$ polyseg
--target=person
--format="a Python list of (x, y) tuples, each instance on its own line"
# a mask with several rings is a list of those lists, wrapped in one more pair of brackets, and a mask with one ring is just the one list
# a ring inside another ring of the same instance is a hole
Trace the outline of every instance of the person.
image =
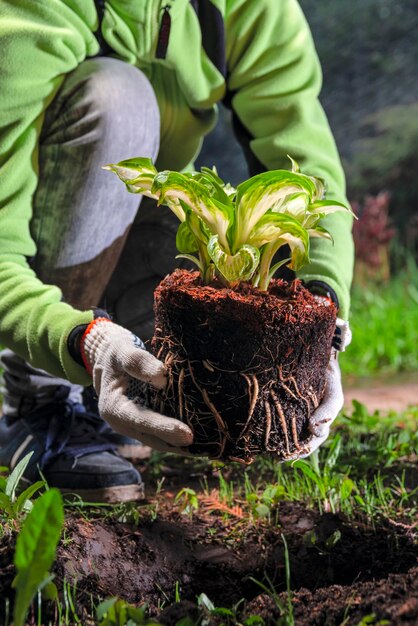
[[(322, 77), (310, 31), (297, 0), (165, 0), (51, 0), (47, 2), (2, 0), (0, 7), (0, 181), (0, 341), (3, 345), (4, 391), (3, 416), (0, 420), (0, 464), (14, 468), (29, 452), (33, 452), (24, 475), (33, 481), (40, 471), (49, 484), (89, 500), (114, 502), (139, 498), (144, 494), (141, 475), (121, 452), (138, 448), (137, 441), (156, 449), (185, 452), (193, 437), (187, 425), (136, 404), (132, 389), (137, 384), (165, 385), (165, 368), (141, 343), (152, 335), (152, 291), (160, 279), (173, 267), (175, 237), (169, 211), (161, 211), (130, 194), (100, 166), (133, 156), (150, 156), (160, 169), (187, 169), (199, 152), (204, 136), (215, 126), (217, 105), (222, 102), (232, 110), (234, 131), (243, 148), (251, 175), (270, 169), (289, 168), (288, 153), (300, 163), (302, 170), (327, 180), (329, 197), (345, 202), (345, 182), (335, 143), (318, 99)], [(340, 320), (347, 320), (353, 261), (350, 215), (338, 213), (323, 219), (335, 242), (312, 240), (311, 262), (297, 274), (313, 292), (329, 297), (338, 305)], [(333, 362), (327, 398), (317, 410), (311, 449), (322, 443), (343, 401), (337, 364)], [(100, 411), (90, 410), (83, 389), (93, 383)]]

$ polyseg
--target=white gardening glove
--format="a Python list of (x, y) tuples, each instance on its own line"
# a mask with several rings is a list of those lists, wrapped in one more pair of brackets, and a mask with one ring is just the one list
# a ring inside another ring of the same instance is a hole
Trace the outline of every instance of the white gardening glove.
[(101, 415), (116, 432), (139, 440), (157, 450), (185, 453), (184, 448), (192, 444), (193, 436), (189, 427), (176, 419), (161, 415), (139, 404), (135, 388), (141, 387), (141, 382), (150, 384), (160, 390), (166, 386), (166, 375), (163, 363), (147, 352), (141, 340), (128, 330), (104, 318), (99, 318), (90, 324), (83, 336), (80, 347), (85, 366), (92, 375), (94, 387), (98, 396), (98, 407)]
[(330, 359), (326, 372), (325, 391), (323, 398), (319, 406), (311, 415), (309, 419), (309, 429), (311, 434), (311, 438), (304, 442), (302, 451), (293, 455), (289, 460), (293, 460), (306, 457), (319, 448), (329, 435), (331, 425), (336, 418), (343, 407), (344, 399), (340, 368), (338, 362), (338, 352), (344, 351), (351, 341), (351, 332), (348, 322), (337, 318), (336, 327)]

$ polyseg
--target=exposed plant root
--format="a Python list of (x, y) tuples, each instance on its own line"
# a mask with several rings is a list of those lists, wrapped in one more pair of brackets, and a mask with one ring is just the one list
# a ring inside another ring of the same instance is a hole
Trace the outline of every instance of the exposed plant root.
[(288, 380), (291, 381), (295, 389), (297, 395), (301, 400), (305, 402), (307, 406), (308, 416), (309, 417), (311, 413), (311, 409), (310, 404), (308, 399), (300, 393), (297, 383), (294, 377), (293, 376), (289, 376)]
[(292, 392), (292, 390), (283, 382), (282, 381), (281, 385), (284, 390), (292, 397), (296, 400), (298, 400), (298, 396)]
[(313, 391), (311, 387), (307, 392), (307, 395), (312, 399), (313, 405), (315, 409), (318, 408), (319, 404), (318, 398), (317, 397), (314, 391)]
[[(278, 368), (279, 378), (282, 386), (288, 394), (296, 400), (300, 399), (306, 404), (308, 413), (308, 419), (311, 413), (311, 407), (308, 399), (300, 392), (296, 381), (293, 375), (289, 375), (286, 379), (283, 375), (282, 368), (280, 365)], [(311, 390), (306, 393), (311, 399), (315, 409), (319, 405), (318, 400), (314, 392)], [(295, 389), (296, 395), (285, 382), (289, 381), (292, 383)]]
[(202, 360), (202, 365), (209, 371), (213, 373), (215, 370), (213, 366), (206, 360)]
[[(229, 373), (229, 374), (238, 372), (238, 370), (234, 370), (224, 369), (217, 366), (212, 362), (208, 359), (206, 359), (202, 361), (203, 365), (210, 371), (219, 371), (225, 373)], [(212, 370), (209, 368), (213, 368)]]
[(221, 432), (220, 435), (221, 437), (219, 445), (220, 446), (219, 451), (217, 457), (214, 458), (219, 459), (221, 459), (222, 458), (224, 453), (227, 440), (227, 437), (225, 436), (222, 437)]
[(289, 444), (289, 440), (287, 426), (284, 414), (282, 408), (276, 395), (272, 388), (270, 390), (270, 394), (273, 400), (277, 413), (279, 416), (283, 432), (285, 438), (286, 450), (287, 454), (290, 454)]
[(292, 432), (296, 450), (300, 451), (300, 447), (297, 432), (296, 419), (295, 415), (292, 415), (291, 421), (292, 427)]
[(183, 390), (183, 386), (185, 374), (185, 372), (184, 368), (181, 368), (178, 380), (178, 395), (179, 411), (179, 415), (182, 420), (183, 418), (183, 401), (184, 397)]
[(193, 383), (200, 393), (204, 402), (209, 409), (215, 420), (218, 427), (220, 439), (219, 444), (219, 450), (218, 454), (216, 458), (222, 458), (225, 448), (227, 439), (231, 439), (227, 431), (225, 423), (215, 406), (211, 401), (206, 390), (201, 387), (198, 383), (195, 377), (193, 369), (189, 360), (188, 362), (188, 367), (191, 378)]
[(166, 355), (165, 359), (164, 360), (164, 364), (167, 369), (169, 369), (171, 364), (174, 359), (174, 355), (175, 356), (172, 352), (169, 351)]
[(246, 466), (251, 464), (254, 462), (254, 458), (252, 457), (245, 459), (240, 458), (232, 456), (230, 456), (229, 455), (228, 460), (232, 462), (236, 462), (243, 465), (247, 465)]
[(192, 421), (189, 416), (190, 412), (187, 401), (187, 399), (185, 396), (184, 400), (185, 418), (188, 425), (191, 428), (192, 432), (194, 427), (193, 423), (193, 419)]
[(249, 406), (249, 410), (246, 422), (244, 426), (239, 435), (238, 440), (242, 437), (246, 431), (250, 423), (257, 401), (259, 393), (259, 386), (257, 378), (254, 374), (250, 377), (244, 373), (240, 373), (245, 379), (247, 383), (248, 387), (248, 395), (250, 398)]
[(227, 432), (225, 423), (215, 406), (210, 400), (206, 389), (202, 389), (201, 391), (203, 399), (206, 405), (212, 413), (216, 421), (219, 428), (223, 434), (227, 436)]
[(169, 336), (165, 336), (167, 337), (161, 337), (160, 336), (159, 341), (161, 341), (161, 345), (156, 355), (156, 358), (160, 359), (161, 355), (166, 348), (167, 343), (169, 347), (169, 351), (170, 353), (170, 349), (173, 345), (174, 347), (178, 344)]
[(272, 419), (271, 410), (270, 406), (267, 400), (264, 401), (266, 417), (265, 439), (265, 445), (267, 449), (268, 447), (268, 443), (270, 435)]

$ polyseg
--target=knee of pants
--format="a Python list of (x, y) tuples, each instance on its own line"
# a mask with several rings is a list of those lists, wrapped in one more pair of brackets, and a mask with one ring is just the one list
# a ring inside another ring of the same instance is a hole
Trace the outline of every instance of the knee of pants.
[(160, 118), (158, 103), (152, 86), (147, 78), (141, 70), (123, 61), (108, 57), (96, 57), (84, 61), (71, 73), (65, 79), (61, 89), (46, 115), (44, 127), (45, 143), (61, 142), (63, 134), (65, 141), (78, 140), (95, 145), (97, 150), (99, 144), (100, 158), (106, 162), (114, 162), (135, 156), (147, 156), (156, 159), (159, 150)]

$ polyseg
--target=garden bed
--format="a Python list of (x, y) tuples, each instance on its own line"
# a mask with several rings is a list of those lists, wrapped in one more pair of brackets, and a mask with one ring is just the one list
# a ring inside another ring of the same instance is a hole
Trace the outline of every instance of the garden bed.
[[(284, 503), (280, 506), (277, 526), (255, 525), (232, 515), (226, 522), (206, 512), (190, 520), (179, 514), (169, 504), (156, 520), (146, 518), (136, 525), (106, 520), (87, 520), (72, 514), (67, 521), (65, 539), (60, 545), (54, 570), (59, 588), (65, 579), (71, 586), (76, 582), (76, 611), (81, 620), (88, 620), (93, 599), (117, 596), (134, 605), (147, 603), (150, 613), (164, 624), (173, 624), (186, 615), (196, 618), (199, 613), (195, 598), (204, 592), (217, 607), (231, 607), (240, 602), (240, 612), (243, 616), (260, 615), (267, 624), (276, 624), (280, 611), (272, 595), (263, 593), (256, 581), (270, 580), (284, 605), (287, 601), (285, 574), (285, 554), (281, 535), (286, 534), (289, 552), (293, 611), (298, 625), (339, 625), (350, 615), (346, 624), (357, 624), (365, 614), (375, 614), (377, 619), (390, 619), (390, 624), (416, 624), (418, 619), (418, 548), (408, 530), (384, 524), (374, 528), (362, 522), (351, 523), (343, 516), (309, 510), (298, 504)], [(12, 567), (5, 567), (0, 580), (2, 598), (6, 596), (14, 573)], [(10, 546), (1, 546), (2, 563), (11, 557)], [(214, 615), (213, 624), (221, 623)], [(332, 538), (339, 536), (334, 546)], [(177, 592), (181, 602), (175, 602)]]
[[(116, 597), (134, 606), (147, 605), (150, 618), (167, 625), (176, 625), (188, 615), (187, 626), (207, 624), (233, 626), (252, 624), (314, 626), (356, 626), (360, 624), (410, 626), (418, 623), (418, 530), (416, 521), (418, 473), (416, 458), (417, 435), (415, 429), (417, 410), (412, 409), (400, 415), (369, 414), (364, 406), (357, 406), (350, 416), (340, 418), (332, 439), (322, 448), (319, 459), (278, 466), (272, 459), (260, 459), (247, 469), (236, 464), (219, 468), (219, 463), (157, 454), (142, 470), (148, 486), (148, 500), (140, 505), (133, 503), (102, 507), (77, 504), (67, 507), (65, 525), (53, 570), (60, 602), (42, 601), (40, 622), (33, 605), (27, 623), (60, 626), (76, 624), (97, 625), (96, 608), (105, 598)], [(0, 625), (9, 626), (13, 594), (11, 584), (15, 574), (13, 559), (15, 531), (6, 524), (0, 542)]]

